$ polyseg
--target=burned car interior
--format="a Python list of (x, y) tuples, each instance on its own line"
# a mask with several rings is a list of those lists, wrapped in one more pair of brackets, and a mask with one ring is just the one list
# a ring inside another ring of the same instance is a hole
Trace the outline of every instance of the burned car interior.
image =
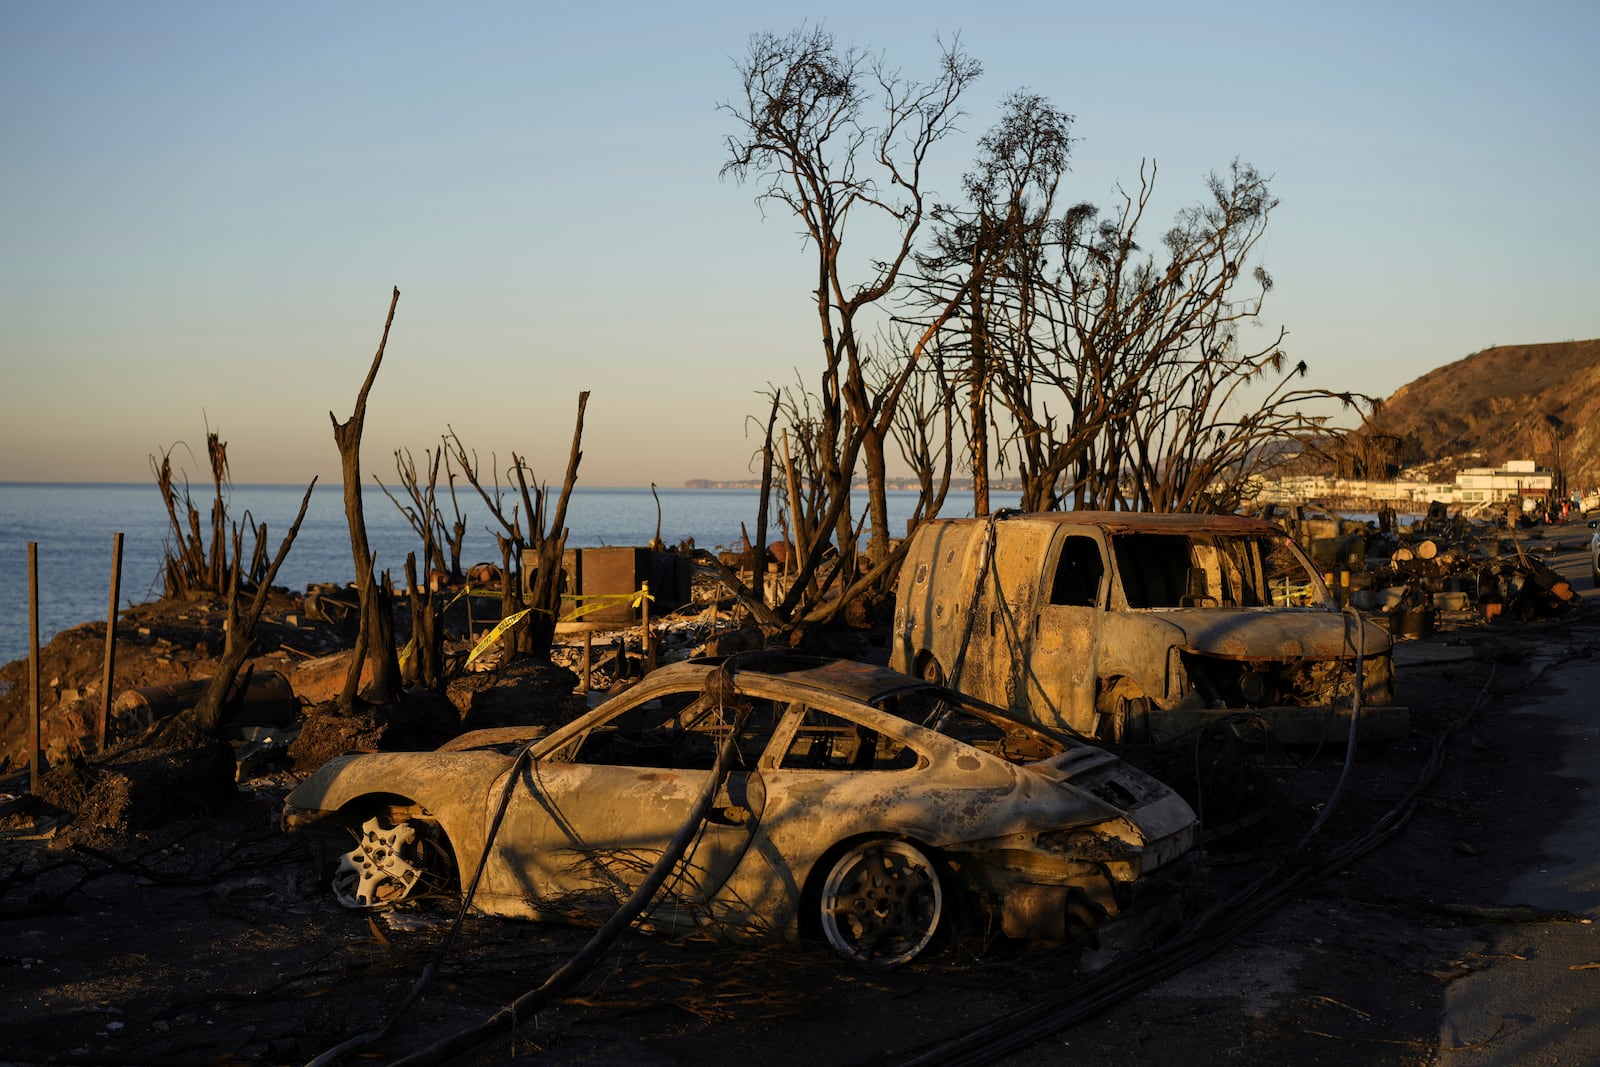
[[(1331, 607), (1331, 601), (1310, 571), (1288, 547), (1285, 538), (1135, 532), (1115, 534), (1111, 540), (1124, 595), (1130, 608), (1242, 608), (1315, 606)], [(1063, 566), (1079, 567), (1063, 550)]]
[[(705, 694), (675, 693), (643, 703), (591, 728), (544, 759), (595, 765), (708, 770), (713, 766), (718, 748), (729, 727), (726, 705)], [(776, 769), (841, 770), (906, 770), (928, 762), (911, 744), (800, 701), (781, 701), (745, 696), (739, 702), (745, 713), (735, 747), (740, 765), (756, 766), (777, 735), (784, 738), (782, 752), (773, 756)], [(886, 712), (1017, 764), (1055, 757), (1063, 751), (1062, 745), (1041, 731), (979, 710), (928, 689), (887, 696), (879, 705)]]

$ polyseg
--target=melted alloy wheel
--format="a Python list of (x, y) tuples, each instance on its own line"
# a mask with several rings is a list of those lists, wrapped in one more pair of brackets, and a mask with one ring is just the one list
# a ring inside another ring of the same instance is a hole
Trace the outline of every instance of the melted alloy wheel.
[(365, 822), (354, 848), (340, 856), (332, 878), (332, 889), (339, 902), (348, 908), (373, 908), (396, 904), (405, 899), (422, 879), (423, 869), (418, 864), (419, 844), (415, 828), (408, 822), (402, 822), (391, 828), (385, 828), (375, 816)]
[(872, 840), (855, 845), (835, 862), (822, 888), (820, 906), (822, 929), (831, 947), (852, 961), (874, 969), (887, 969), (912, 961), (932, 942), (943, 918), (943, 886), (932, 861), (911, 843), (895, 840)]

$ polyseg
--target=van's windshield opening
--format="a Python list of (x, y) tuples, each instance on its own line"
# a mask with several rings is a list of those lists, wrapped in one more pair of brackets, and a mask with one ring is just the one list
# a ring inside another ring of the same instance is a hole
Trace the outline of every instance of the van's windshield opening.
[(1269, 536), (1232, 536), (1198, 533), (1121, 533), (1111, 539), (1120, 581), (1129, 608), (1240, 608), (1314, 606), (1325, 607), (1331, 604), (1324, 585), (1286, 538)]

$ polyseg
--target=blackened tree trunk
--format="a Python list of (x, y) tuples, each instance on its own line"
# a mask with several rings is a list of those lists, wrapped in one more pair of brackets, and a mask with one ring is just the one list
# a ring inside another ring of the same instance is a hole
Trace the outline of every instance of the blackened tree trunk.
[(444, 684), (443, 659), (443, 630), (440, 606), (430, 582), (418, 580), (415, 553), (409, 553), (405, 564), (412, 631), (411, 654), (403, 669), (404, 678), (411, 684), (432, 689), (442, 689)]
[(361, 494), (360, 445), (368, 396), (379, 369), (400, 294), (395, 287), (380, 343), (358, 397), (352, 417), (343, 424), (330, 412), (335, 440), (340, 452), (346, 516), (350, 534), (361, 615), (358, 643), (339, 703), (345, 709), (355, 704), (364, 663), (369, 657), (372, 663), (372, 683), (367, 694), (377, 704), (392, 700), (401, 690), (401, 674), (394, 645), (393, 599), (380, 590), (373, 571), (374, 563), (367, 539)]
[(249, 604), (241, 608), (242, 537), (236, 527), (233, 533), (233, 547), (227, 608), (224, 650), (217, 667), (196, 705), (180, 712), (160, 728), (159, 735), (166, 744), (176, 748), (199, 747), (215, 739), (216, 730), (231, 700), (241, 699), (249, 683), (249, 671), (239, 686), (234, 683), (257, 641), (257, 628), (270, 592), (271, 584), (297, 536), (316, 483), (314, 479), (307, 489), (296, 517), (260, 581)]
[(241, 611), (240, 596), (242, 540), (235, 531), (224, 649), (218, 668), (196, 706), (196, 720), (201, 729), (209, 733), (214, 732), (220, 720), (236, 676), (257, 641), (257, 628), (270, 592), (271, 584), (296, 538), (316, 482), (314, 478), (306, 490), (296, 517), (261, 580), (256, 584), (254, 595), (249, 605)]
[(590, 392), (582, 391), (579, 395), (574, 429), (561, 491), (547, 528), (541, 515), (534, 527), (537, 538), (537, 569), (530, 583), (528, 602), (530, 608), (528, 632), (534, 654), (547, 658), (553, 640), (560, 607), (562, 571), (561, 566), (567, 535), (565, 524), (567, 508), (578, 477), (584, 417)]

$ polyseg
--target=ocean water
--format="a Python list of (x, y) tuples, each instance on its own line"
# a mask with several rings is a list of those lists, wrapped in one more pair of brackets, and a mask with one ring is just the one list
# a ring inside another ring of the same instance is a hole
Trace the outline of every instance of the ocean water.
[[(119, 605), (123, 607), (159, 598), (162, 591), (161, 566), (173, 532), (159, 493), (153, 484), (11, 484), (0, 484), (0, 664), (27, 657), (29, 644), (28, 543), (37, 544), (39, 636), (41, 646), (59, 631), (84, 622), (105, 620), (108, 608), (115, 532), (124, 534)], [(754, 537), (759, 491), (734, 489), (660, 489), (660, 536), (670, 546), (692, 537), (697, 547), (713, 550), (740, 544), (742, 522)], [(318, 582), (350, 583), (355, 573), (339, 484), (316, 487), (305, 520), (274, 584), (297, 590)], [(649, 488), (576, 488), (568, 512), (569, 548), (647, 544), (657, 530), (657, 504)], [(395, 504), (375, 485), (364, 488), (363, 507), (377, 566), (402, 581), (407, 552), (421, 553), (421, 542)], [(226, 491), (229, 516), (237, 522), (247, 513), (268, 528), (268, 552), (275, 551), (298, 510), (305, 486), (237, 485)], [(501, 562), (487, 506), (475, 495), (457, 492), (467, 528), (461, 563)], [(915, 492), (890, 493), (891, 528), (900, 532), (915, 509)], [(210, 485), (190, 487), (207, 523)], [(943, 514), (956, 518), (970, 502), (952, 494)], [(775, 518), (769, 518), (768, 541), (778, 538)], [(1015, 502), (997, 499), (996, 507)]]

